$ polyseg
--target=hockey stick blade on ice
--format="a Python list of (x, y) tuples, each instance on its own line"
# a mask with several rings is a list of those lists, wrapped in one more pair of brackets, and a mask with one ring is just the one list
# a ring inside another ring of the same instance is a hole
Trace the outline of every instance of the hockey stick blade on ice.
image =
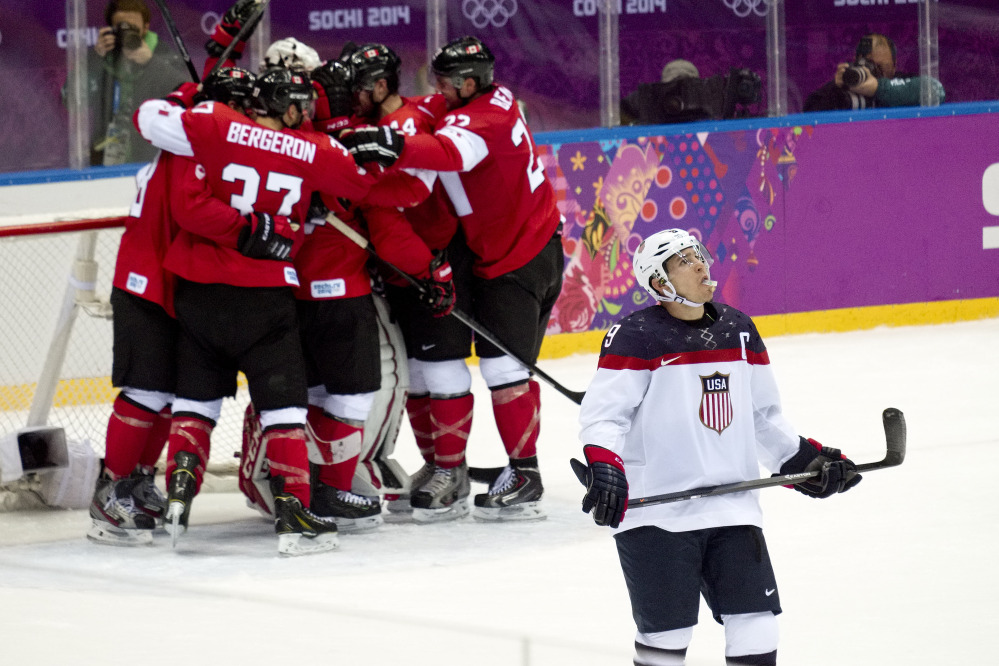
[[(545, 373), (535, 365), (529, 364), (523, 360), (480, 324), (459, 309), (454, 308), (450, 314), (474, 331), (478, 336), (492, 344), (505, 354), (516, 360), (551, 386), (577, 404), (581, 404), (584, 392), (570, 390)], [(426, 289), (420, 281), (378, 255), (374, 248), (367, 239), (330, 212), (326, 217), (326, 221), (371, 255), (388, 268), (422, 292)]]
[[(681, 501), (777, 486), (792, 485), (819, 475), (817, 471), (783, 475), (748, 481), (717, 485), (629, 500), (628, 509)], [(906, 448), (906, 427), (903, 413), (895, 408), (886, 408), (882, 416), (886, 439), (886, 456), (881, 460), (876, 462), (857, 464), (857, 471), (863, 473), (898, 466), (904, 461)]]

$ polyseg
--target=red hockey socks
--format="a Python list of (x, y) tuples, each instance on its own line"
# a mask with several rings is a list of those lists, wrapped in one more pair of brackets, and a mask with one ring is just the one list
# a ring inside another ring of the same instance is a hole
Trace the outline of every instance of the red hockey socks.
[(452, 468), (460, 466), (465, 460), (465, 453), (472, 422), (474, 399), (471, 392), (458, 397), (445, 399), (431, 399), (430, 416), (434, 446), (434, 463), (441, 468)]
[(139, 460), (139, 465), (150, 470), (154, 468), (159, 460), (167, 443), (171, 426), (172, 418), (171, 408), (168, 406), (159, 412), (150, 431), (141, 456)]
[(210, 451), (210, 437), (215, 425), (212, 421), (190, 414), (183, 414), (173, 416), (167, 445), (168, 449), (166, 472), (166, 477), (168, 485), (176, 466), (175, 455), (180, 451), (184, 451), (198, 455), (199, 463), (195, 470), (196, 487), (199, 492)]
[(309, 465), (304, 427), (273, 427), (263, 431), (263, 445), (271, 476), (280, 476), (284, 478), (284, 490), (299, 499), (304, 507), (310, 507), (310, 488)]
[(113, 405), (113, 411), (108, 422), (106, 440), (105, 469), (115, 478), (128, 477), (139, 463), (158, 418), (157, 414), (126, 399), (120, 392)]
[(325, 462), (318, 467), (319, 480), (326, 485), (344, 491), (350, 491), (357, 465), (363, 437), (363, 430), (362, 426), (352, 425), (323, 412), (317, 416), (309, 413), (309, 426), (313, 439)]
[(493, 412), (501, 439), (510, 459), (530, 458), (536, 455), (536, 444), (540, 429), (540, 387), (533, 379), (527, 382), (492, 391)]
[(419, 450), (425, 462), (431, 465), (434, 461), (434, 452), (433, 429), (431, 421), (431, 397), (427, 394), (413, 396), (409, 396), (406, 403), (406, 408), (413, 433)]

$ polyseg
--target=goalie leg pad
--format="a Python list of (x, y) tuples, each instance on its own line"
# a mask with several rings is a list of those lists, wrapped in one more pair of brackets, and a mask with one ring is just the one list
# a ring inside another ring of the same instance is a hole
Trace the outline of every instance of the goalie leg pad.
[(243, 435), (238, 483), (240, 489), (246, 497), (248, 506), (255, 509), (266, 517), (274, 516), (274, 500), (269, 481), (269, 468), (263, 443), (263, 433), (258, 416), (251, 402), (247, 407), (244, 417)]

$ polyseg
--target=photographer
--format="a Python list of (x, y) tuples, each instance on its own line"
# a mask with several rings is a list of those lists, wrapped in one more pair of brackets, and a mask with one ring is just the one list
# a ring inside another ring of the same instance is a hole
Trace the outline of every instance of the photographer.
[(662, 82), (642, 84), (636, 90), (621, 101), (621, 125), (678, 123), (702, 120), (719, 120), (757, 116), (761, 114), (754, 106), (762, 100), (762, 85), (760, 77), (750, 70), (733, 68), (726, 74), (703, 79), (699, 77), (697, 67), (685, 60), (673, 60), (663, 69)]
[[(892, 40), (884, 35), (873, 33), (863, 37), (856, 48), (854, 62), (837, 64), (834, 79), (809, 95), (804, 106), (804, 112), (816, 111), (884, 107), (915, 106), (920, 104), (921, 77), (896, 72), (896, 47)], [(942, 85), (934, 79), (933, 83), (937, 87), (939, 99), (942, 104), (945, 95)]]
[(142, 0), (111, 0), (105, 10), (106, 26), (100, 29), (96, 43), (88, 58), (88, 91), (92, 122), (91, 164), (107, 166), (126, 163), (151, 161), (157, 150), (137, 135), (131, 121), (134, 111), (146, 99), (162, 97), (189, 78), (182, 58), (149, 29), (151, 13)]

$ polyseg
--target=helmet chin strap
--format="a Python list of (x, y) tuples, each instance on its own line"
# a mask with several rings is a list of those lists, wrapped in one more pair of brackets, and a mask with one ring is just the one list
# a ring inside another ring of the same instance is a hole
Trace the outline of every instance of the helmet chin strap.
[[(692, 308), (702, 307), (706, 304), (695, 302), (678, 295), (674, 287), (668, 279), (663, 278), (659, 280), (660, 287), (667, 290), (667, 294), (663, 295), (662, 294), (655, 297), (658, 302), (676, 302)], [(709, 280), (706, 282), (709, 286), (716, 287), (718, 282)]]

